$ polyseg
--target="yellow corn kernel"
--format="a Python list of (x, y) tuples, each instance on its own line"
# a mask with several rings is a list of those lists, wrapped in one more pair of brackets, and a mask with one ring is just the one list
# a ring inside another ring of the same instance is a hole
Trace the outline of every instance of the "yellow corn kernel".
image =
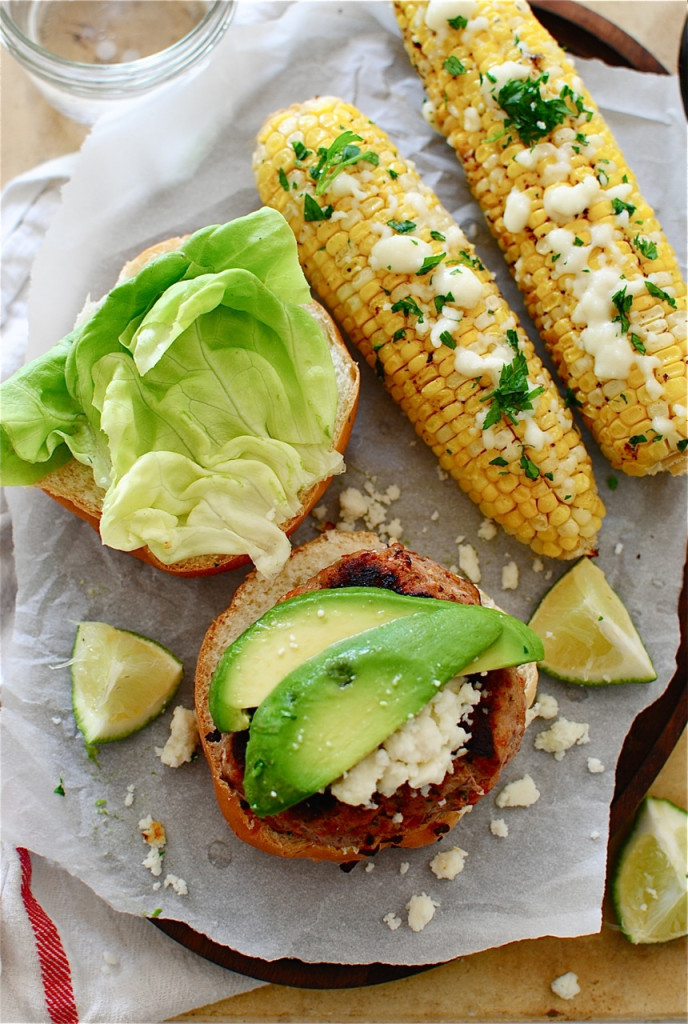
[[(686, 372), (686, 288), (674, 253), (599, 110), (581, 82), (573, 62), (538, 21), (524, 0), (476, 0), (471, 16), (481, 30), (467, 29), (460, 18), (439, 28), (426, 22), (427, 3), (397, 1), (394, 6), (407, 52), (422, 81), (438, 127), (455, 150), (524, 298), (528, 309), (566, 385), (574, 395), (584, 421), (613, 467), (637, 476), (665, 471), (678, 475), (688, 469), (688, 376)], [(636, 389), (631, 400), (644, 410), (637, 419), (624, 418), (619, 430), (618, 407), (606, 397), (604, 384), (612, 379)], [(668, 399), (668, 413), (660, 419), (646, 416), (648, 392)], [(643, 380), (632, 385), (628, 379), (634, 370)], [(642, 420), (648, 428), (640, 434), (633, 425)], [(608, 307), (601, 324), (597, 309)], [(681, 381), (669, 392), (667, 380)]]
[[(253, 163), (261, 201), (281, 211), (294, 231), (304, 272), (316, 293), (380, 377), (437, 458), (481, 510), (538, 553), (569, 559), (593, 550), (604, 510), (580, 435), (549, 374), (464, 233), (410, 164), (403, 160), (386, 134), (355, 108), (333, 97), (320, 97), (272, 115), (260, 133)], [(595, 500), (586, 499), (585, 537), (573, 521), (560, 538), (552, 517), (561, 509), (567, 522), (578, 499), (569, 481), (582, 473)], [(329, 179), (336, 162), (317, 164), (344, 132), (351, 132), (359, 153)], [(518, 371), (524, 405), (510, 393), (517, 406), (493, 407), (503, 371)], [(295, 152), (296, 137), (312, 150), (308, 157)], [(354, 211), (361, 215), (348, 232), (341, 225)], [(274, 145), (281, 134), (282, 148)]]

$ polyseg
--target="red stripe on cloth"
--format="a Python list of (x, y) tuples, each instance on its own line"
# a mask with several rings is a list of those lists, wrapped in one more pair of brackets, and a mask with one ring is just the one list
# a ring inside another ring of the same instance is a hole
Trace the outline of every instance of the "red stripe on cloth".
[(79, 1020), (73, 992), (70, 966), (56, 926), (35, 897), (31, 889), (32, 865), (29, 852), (24, 848), (17, 849), (22, 871), (21, 895), (34, 935), (43, 983), (46, 1003), (50, 1016), (51, 1024), (79, 1024)]

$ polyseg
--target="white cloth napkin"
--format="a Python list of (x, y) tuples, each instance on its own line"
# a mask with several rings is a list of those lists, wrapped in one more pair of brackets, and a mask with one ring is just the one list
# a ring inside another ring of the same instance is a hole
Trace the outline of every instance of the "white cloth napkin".
[[(2, 982), (0, 993), (0, 1020), (5, 1024), (83, 1024), (87, 1022), (149, 1024), (259, 986), (261, 982), (231, 972), (194, 954), (158, 930), (150, 921), (115, 911), (82, 882), (48, 860), (3, 842), (0, 850)], [(26, 308), (30, 269), (51, 216), (59, 205), (61, 188), (72, 172), (73, 156), (46, 163), (9, 183), (2, 195), (2, 374), (4, 378), (21, 364), (26, 344)], [(5, 642), (11, 630), (14, 589), (9, 567), (12, 561), (2, 557), (2, 638)], [(3, 499), (0, 508), (0, 556), (5, 555), (11, 543), (9, 516)]]

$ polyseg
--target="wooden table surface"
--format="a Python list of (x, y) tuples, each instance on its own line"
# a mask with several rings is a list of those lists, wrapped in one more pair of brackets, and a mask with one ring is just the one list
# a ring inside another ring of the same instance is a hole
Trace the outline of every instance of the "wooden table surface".
[[(319, 990), (267, 985), (179, 1016), (174, 1021), (236, 1022), (279, 1021), (401, 1022), (510, 1021), (580, 1020), (685, 1021), (688, 1004), (685, 939), (660, 946), (631, 946), (618, 931), (612, 909), (606, 902), (601, 934), (572, 939), (547, 938), (517, 943), (466, 957), (398, 981), (357, 989)], [(88, 130), (69, 121), (50, 108), (14, 61), (2, 52), (0, 59), (0, 113), (2, 129), (0, 181), (3, 187), (11, 178), (41, 162), (78, 149)], [(687, 8), (683, 0), (591, 0), (583, 5), (605, 16), (639, 41), (671, 72), (677, 69), (680, 35)], [(687, 806), (688, 740), (685, 732), (649, 792)], [(551, 993), (550, 981), (568, 970), (578, 974), (581, 993), (568, 1002)], [(608, 859), (613, 863), (621, 836), (614, 837)]]

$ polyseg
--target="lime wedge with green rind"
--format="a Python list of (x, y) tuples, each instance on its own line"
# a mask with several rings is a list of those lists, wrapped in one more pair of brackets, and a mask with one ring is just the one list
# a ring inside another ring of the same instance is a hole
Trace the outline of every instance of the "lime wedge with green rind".
[(166, 648), (145, 636), (98, 621), (86, 621), (78, 623), (71, 662), (72, 704), (77, 725), (88, 745), (123, 739), (137, 732), (162, 713), (179, 686), (183, 673), (183, 663)]

